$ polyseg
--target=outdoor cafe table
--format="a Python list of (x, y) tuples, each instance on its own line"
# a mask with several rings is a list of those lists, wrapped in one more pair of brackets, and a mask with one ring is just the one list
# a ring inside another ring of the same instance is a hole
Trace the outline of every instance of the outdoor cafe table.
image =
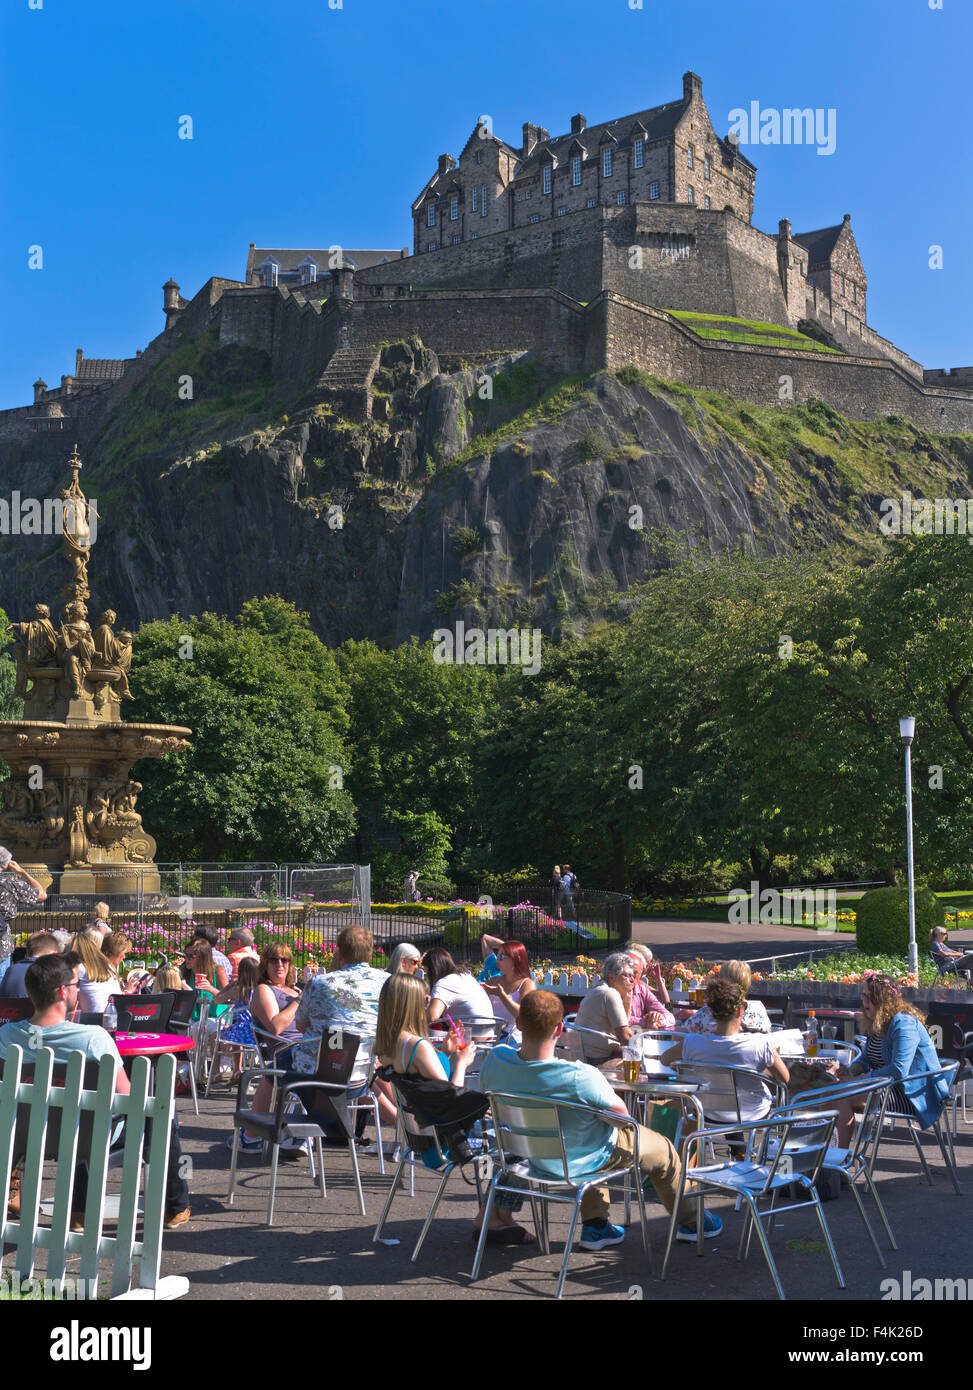
[(153, 1057), (168, 1053), (181, 1053), (193, 1051), (195, 1045), (193, 1039), (185, 1035), (160, 1034), (145, 1032), (116, 1032), (114, 1038), (119, 1053), (123, 1059), (140, 1055)]
[[(834, 1021), (842, 1026), (843, 1042), (850, 1044), (854, 1043), (856, 1011), (852, 1010), (821, 1008), (814, 1008), (814, 1012), (817, 1020)], [(813, 1011), (809, 1008), (793, 1009), (792, 1011), (795, 1017), (806, 1017)]]

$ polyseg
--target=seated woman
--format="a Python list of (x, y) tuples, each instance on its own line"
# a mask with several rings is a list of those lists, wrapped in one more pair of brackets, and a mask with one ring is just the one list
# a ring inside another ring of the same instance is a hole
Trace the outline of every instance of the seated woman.
[(201, 997), (209, 996), (212, 1000), (220, 991), (215, 979), (215, 966), (212, 948), (205, 940), (195, 938), (185, 947), (183, 975), (188, 984), (196, 988)]
[[(744, 1032), (769, 1034), (772, 1030), (772, 1024), (765, 1007), (760, 1001), (745, 999), (742, 1026)], [(725, 980), (739, 987), (745, 996), (750, 989), (752, 978), (750, 967), (745, 961), (731, 960), (723, 963), (717, 975), (710, 976), (710, 980)], [(708, 1006), (704, 1005), (690, 1018), (675, 1026), (679, 1031), (687, 1033), (716, 1033), (717, 1022)]]
[(79, 968), (79, 1007), (81, 1012), (104, 1014), (110, 997), (122, 991), (118, 980), (101, 948), (103, 938), (96, 932), (85, 930), (71, 938), (69, 950), (78, 954), (82, 962)]
[(190, 987), (185, 981), (178, 966), (164, 961), (156, 969), (154, 976), (149, 977), (147, 987), (143, 987), (143, 992), (148, 993), (175, 992), (188, 991)]
[[(428, 1040), (424, 989), (420, 980), (401, 974), (391, 976), (383, 986), (379, 999), (375, 1054), (382, 1066), (399, 1078), (422, 1078), (436, 1082), (450, 1082), (456, 1099), (460, 1097), (467, 1070), (476, 1055), (476, 1045), (470, 1040), (462, 1047), (455, 1031), (450, 1031), (440, 1052)], [(513, 1212), (518, 1210), (523, 1201), (498, 1192), (495, 1200), (487, 1239), (493, 1244), (528, 1244), (534, 1237), (513, 1221)], [(438, 1153), (431, 1147), (422, 1157), (429, 1167), (439, 1167)], [(474, 1233), (475, 1240), (482, 1224), (483, 1212), (481, 1208)], [(438, 1103), (448, 1109), (449, 1095), (441, 1096)], [(471, 1101), (476, 1093), (465, 1093)]]
[(625, 949), (632, 962), (635, 974), (629, 1023), (634, 1027), (640, 1027), (648, 1030), (671, 1029), (676, 1019), (669, 1009), (669, 993), (662, 976), (661, 967), (653, 961), (652, 951), (639, 943), (629, 942)]
[(930, 954), (934, 962), (943, 974), (969, 970), (973, 969), (973, 953), (963, 954), (952, 949), (946, 944), (947, 934), (945, 927), (938, 926), (933, 928), (930, 934)]
[[(717, 1025), (713, 1033), (686, 1035), (662, 1056), (663, 1063), (670, 1065), (678, 1060), (744, 1068), (769, 1075), (786, 1084), (789, 1080), (788, 1069), (766, 1036), (743, 1031), (743, 1020), (746, 1004), (745, 993), (740, 985), (721, 975), (707, 985), (706, 1004)], [(706, 1117), (719, 1123), (746, 1122), (760, 1119), (770, 1112), (774, 1102), (755, 1081), (751, 1089), (741, 1086), (737, 1094), (740, 1113), (706, 1107)]]
[[(432, 1024), (442, 1020), (446, 1023), (446, 1016), (456, 1024), (467, 1025), (473, 1020), (490, 1019), (493, 1013), (490, 997), (470, 973), (459, 972), (450, 954), (444, 948), (436, 947), (427, 951), (423, 958), (423, 965), (430, 994), (428, 1009), (428, 1022)], [(474, 1029), (471, 1036), (483, 1038), (487, 1035)], [(464, 1030), (469, 1037), (471, 1028), (464, 1026)]]
[(220, 1044), (214, 1055), (212, 1065), (220, 1069), (220, 1054), (226, 1049), (237, 1053), (237, 1065), (228, 1078), (228, 1085), (235, 1085), (241, 1075), (239, 1060), (243, 1049), (257, 1047), (256, 1038), (253, 1032), (251, 1005), (253, 995), (259, 982), (259, 962), (245, 955), (239, 962), (237, 976), (226, 989), (216, 996), (216, 1002), (232, 1005), (232, 1019), (223, 1029), (220, 1035)]
[(483, 984), (482, 988), (490, 995), (493, 1014), (505, 1027), (505, 1038), (516, 1046), (520, 1046), (522, 1039), (517, 1026), (521, 1002), (537, 986), (530, 973), (526, 947), (521, 943), (514, 940), (501, 943), (496, 953), (496, 961), (501, 976)]
[(480, 942), (484, 964), (477, 978), (480, 983), (497, 980), (501, 978), (497, 954), (504, 944), (502, 939), (484, 932)]
[[(274, 1068), (286, 1070), (292, 1065), (292, 1046), (302, 1040), (302, 1033), (295, 1026), (294, 1020), (301, 995), (295, 985), (296, 973), (290, 948), (286, 946), (268, 945), (262, 951), (257, 973), (257, 981), (250, 1005), (253, 1023), (264, 1033), (272, 1034), (273, 1038), (258, 1037), (258, 1042)], [(271, 1079), (262, 1079), (257, 1086), (253, 1106), (257, 1112), (269, 1111), (273, 1088)], [(245, 1152), (257, 1151), (261, 1144), (259, 1137), (245, 1132), (240, 1136), (240, 1148)], [(296, 1142), (284, 1141), (280, 1153), (298, 1156), (303, 1146)], [(228, 1136), (227, 1147), (233, 1147), (233, 1133)], [(200, 944), (197, 940), (192, 947), (197, 949)]]
[[(604, 1040), (575, 1033), (568, 1042), (585, 1062), (597, 1066), (612, 1058), (621, 1056), (621, 1049), (633, 1036), (634, 1030), (629, 1023), (635, 977), (634, 965), (626, 952), (615, 952), (607, 958), (602, 969), (602, 982), (584, 996), (575, 1020), (576, 1028), (590, 1029), (609, 1036)], [(608, 1042), (609, 1037), (615, 1037), (617, 1045)]]
[(132, 942), (120, 932), (108, 932), (102, 940), (101, 949), (107, 961), (117, 986), (116, 992), (133, 993), (139, 988), (140, 978), (134, 976), (128, 983), (123, 983), (121, 977), (121, 968), (126, 956), (131, 949)]
[(422, 958), (421, 952), (413, 945), (409, 943), (402, 943), (395, 947), (389, 962), (388, 970), (391, 975), (402, 973), (414, 976)]

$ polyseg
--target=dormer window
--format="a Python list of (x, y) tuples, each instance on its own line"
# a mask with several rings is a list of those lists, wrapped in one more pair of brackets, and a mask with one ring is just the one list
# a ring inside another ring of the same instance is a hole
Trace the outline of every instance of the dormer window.
[(641, 137), (634, 141), (634, 168), (641, 169), (644, 165), (644, 141)]
[(259, 268), (264, 286), (269, 287), (274, 287), (278, 285), (280, 267), (278, 262), (272, 258), (267, 257)]
[(543, 194), (550, 194), (552, 190), (552, 169), (550, 165), (546, 165), (543, 170)]
[(305, 257), (299, 265), (300, 281), (303, 284), (315, 283), (317, 281), (318, 269), (318, 265), (309, 257)]
[(450, 209), (449, 214), (450, 220), (458, 220), (459, 216), (459, 201), (458, 196), (455, 195), (450, 198), (449, 209)]
[(577, 155), (572, 157), (572, 186), (580, 186), (582, 179), (582, 157)]
[(427, 227), (435, 227), (436, 223), (436, 215), (435, 204), (431, 203), (427, 209)]
[(612, 149), (606, 148), (603, 152), (603, 177), (609, 177), (612, 175), (613, 161)]

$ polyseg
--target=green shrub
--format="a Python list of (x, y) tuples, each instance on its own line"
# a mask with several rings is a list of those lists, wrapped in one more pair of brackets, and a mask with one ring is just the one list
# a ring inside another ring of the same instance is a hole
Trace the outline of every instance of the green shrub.
[[(909, 917), (908, 890), (904, 887), (886, 887), (867, 892), (858, 905), (856, 917), (856, 940), (860, 951), (888, 955), (906, 955), (909, 942)], [(925, 954), (929, 933), (934, 926), (944, 924), (944, 910), (939, 900), (930, 889), (916, 889), (916, 937), (921, 955)]]

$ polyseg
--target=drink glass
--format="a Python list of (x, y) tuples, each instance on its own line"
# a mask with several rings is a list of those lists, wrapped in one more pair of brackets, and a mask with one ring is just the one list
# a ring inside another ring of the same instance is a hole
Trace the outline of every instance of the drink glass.
[(626, 1045), (622, 1052), (622, 1071), (624, 1081), (629, 1084), (634, 1084), (639, 1080), (641, 1069), (641, 1058), (637, 1049)]

